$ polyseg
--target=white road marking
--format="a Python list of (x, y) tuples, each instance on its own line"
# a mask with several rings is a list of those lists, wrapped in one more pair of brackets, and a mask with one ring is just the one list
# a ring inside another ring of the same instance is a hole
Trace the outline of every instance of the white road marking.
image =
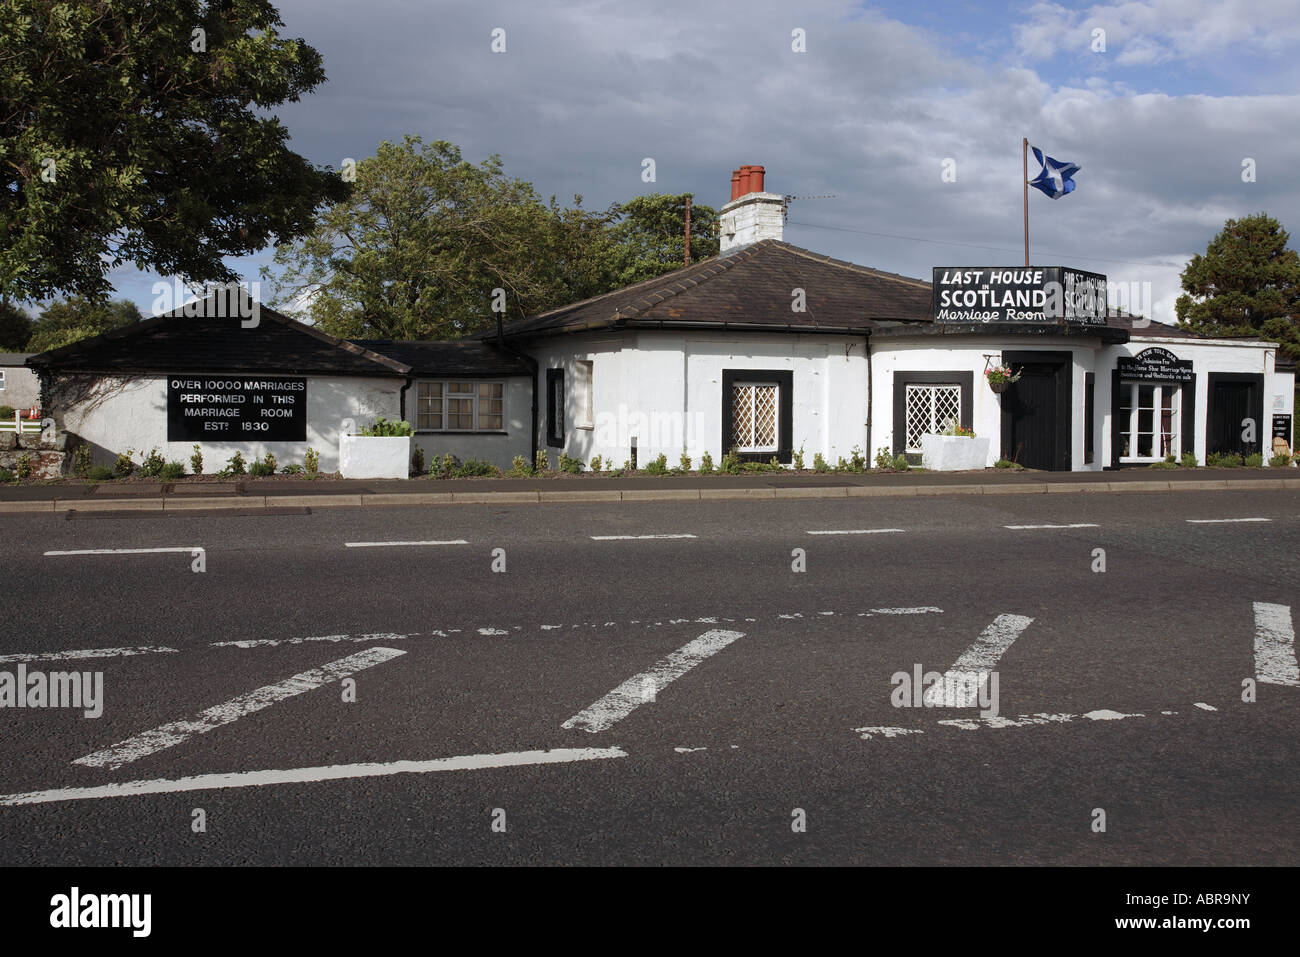
[(701, 635), (658, 662), (648, 671), (629, 678), (603, 697), (561, 725), (565, 729), (578, 728), (593, 733), (605, 730), (626, 716), (669, 684), (701, 662), (743, 636), (742, 632), (714, 629)]
[(378, 647), (368, 649), (294, 676), (276, 684), (263, 687), (207, 709), (194, 718), (168, 723), (140, 734), (97, 752), (75, 759), (72, 763), (88, 767), (106, 767), (115, 770), (128, 763), (182, 743), (193, 735), (205, 733), (263, 709), (282, 700), (303, 693), (405, 654), (397, 649)]
[(690, 753), (700, 751), (707, 750), (707, 747), (675, 747), (674, 751), (678, 753)]
[(1255, 657), (1255, 671), (1257, 680), (1266, 683), (1300, 687), (1300, 676), (1295, 645), (1295, 635), (1290, 606), (1257, 602), (1253, 604), (1256, 627), (1254, 647)]
[(934, 606), (919, 606), (915, 607), (883, 608), (872, 608), (870, 614), (899, 615), (911, 615), (933, 613), (942, 613), (942, 609)]
[(1072, 524), (1040, 524), (1018, 525), (1005, 525), (1004, 528), (1012, 530), (1055, 529), (1064, 529), (1095, 528), (1100, 526), (1094, 523), (1074, 523)]
[(998, 616), (971, 646), (964, 651), (944, 675), (942, 684), (927, 689), (924, 698), (925, 705), (932, 707), (975, 707), (988, 681), (988, 672), (995, 668), (1000, 658), (1034, 619), (1020, 615), (1004, 614)]
[(870, 534), (893, 533), (901, 533), (905, 529), (897, 528), (878, 528), (874, 529), (856, 529), (834, 530), (808, 530), (805, 534), (814, 535), (851, 535)]
[(93, 549), (71, 550), (52, 550), (43, 552), (45, 556), (103, 555), (122, 554), (186, 553), (191, 553), (202, 548), (200, 546), (179, 547), (142, 548), (128, 549)]
[(509, 635), (508, 631), (490, 627), (482, 627), (477, 629), (477, 634), (484, 636), (500, 636)]
[(345, 542), (345, 547), (351, 548), (374, 547), (432, 546), (464, 545), (469, 543), (463, 539), (458, 540), (426, 541), (402, 541), (380, 542)]
[(249, 639), (212, 642), (208, 647), (234, 647), (244, 649), (259, 647), (274, 647), (282, 645), (293, 645), (310, 642), (333, 642), (395, 641), (417, 636), (421, 633), (396, 634), (392, 633), (374, 633), (370, 634), (350, 635), (346, 634), (299, 637), (283, 639)]
[(48, 661), (132, 656), (159, 653), (178, 653), (178, 649), (164, 646), (138, 646), (134, 647), (105, 648), (38, 653), (23, 653), (0, 655), (0, 663)]
[(1213, 706), (1203, 702), (1195, 702), (1194, 706), (1200, 709), (1208, 711), (1217, 711), (1218, 709)]
[(626, 540), (676, 539), (693, 539), (697, 537), (693, 534), (647, 534), (643, 535), (598, 535), (589, 536), (592, 540), (599, 541)]
[(1247, 523), (1270, 522), (1271, 519), (1259, 517), (1250, 517), (1248, 518), (1210, 519), (1187, 519), (1186, 522), (1193, 524), (1210, 524), (1233, 523)]
[(1104, 709), (1081, 714), (1045, 713), (1019, 716), (1015, 718), (1002, 717), (946, 719), (938, 721), (938, 724), (968, 730), (976, 730), (982, 727), (992, 728), (1020, 727), (1056, 723), (1069, 723), (1080, 718), (1095, 721), (1105, 721), (1147, 717), (1139, 713), (1128, 714)]
[(852, 729), (860, 734), (863, 740), (870, 740), (874, 737), (892, 738), (910, 734), (920, 734), (924, 732), (920, 729), (914, 729), (885, 726), (875, 726)]
[(627, 753), (616, 747), (597, 749), (562, 749), (494, 754), (479, 754), (420, 761), (405, 760), (382, 763), (364, 763), (276, 770), (208, 774), (171, 779), (140, 780), (93, 787), (77, 787), (0, 795), (0, 806), (8, 806), (228, 788), (252, 787), (386, 776), (399, 774), (481, 769), (550, 764), (624, 757)]

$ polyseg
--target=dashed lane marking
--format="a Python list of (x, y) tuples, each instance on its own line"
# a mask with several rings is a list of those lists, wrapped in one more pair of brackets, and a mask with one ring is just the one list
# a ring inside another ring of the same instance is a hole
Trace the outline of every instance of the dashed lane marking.
[(896, 528), (878, 528), (874, 529), (856, 529), (834, 530), (808, 530), (805, 534), (814, 535), (859, 535), (866, 534), (899, 533), (904, 532), (904, 529)]
[[(976, 717), (935, 720), (939, 727), (970, 731), (992, 729), (1016, 728), (1075, 723), (1083, 721), (1099, 722), (1146, 718), (1154, 716), (1146, 713), (1128, 713), (1107, 709), (1099, 709), (1083, 713), (1038, 713), (1009, 716)], [(924, 729), (881, 726), (871, 726), (851, 729), (864, 740), (872, 740), (876, 738), (895, 738), (926, 733)], [(1194, 706), (1204, 711), (1218, 712), (1217, 708), (1199, 701)], [(1163, 716), (1174, 716), (1180, 713), (1172, 710), (1162, 710), (1158, 713)]]
[(1248, 517), (1246, 518), (1206, 519), (1187, 519), (1186, 522), (1192, 524), (1219, 524), (1242, 523), (1253, 523), (1270, 522), (1272, 519), (1260, 517)]
[(204, 790), (322, 782), (326, 781), (448, 771), (484, 769), (587, 761), (626, 757), (627, 753), (616, 747), (606, 748), (570, 749), (470, 755), (418, 761), (404, 760), (381, 763), (363, 763), (290, 769), (208, 774), (171, 779), (138, 780), (91, 787), (76, 787), (0, 795), (0, 806), (9, 806)]
[(1254, 646), (1256, 678), (1261, 682), (1295, 687), (1300, 685), (1300, 669), (1298, 665), (1295, 644), (1295, 635), (1290, 606), (1278, 604), (1257, 602), (1253, 604), (1256, 627)]
[(178, 653), (178, 649), (164, 646), (138, 646), (134, 647), (105, 648), (61, 651), (41, 653), (41, 652), (0, 655), (0, 663), (48, 661), (116, 657), (125, 657), (161, 653)]
[(344, 547), (353, 548), (388, 547), (425, 546), (439, 546), (466, 545), (469, 541), (462, 539), (455, 540), (404, 541), (376, 542), (346, 542)]
[(201, 550), (202, 546), (185, 546), (179, 547), (108, 549), (53, 550), (45, 551), (43, 556), (111, 555), (128, 554), (192, 553)]
[(658, 662), (649, 670), (628, 679), (590, 706), (563, 723), (561, 727), (567, 729), (577, 728), (592, 733), (606, 730), (644, 703), (654, 700), (659, 691), (706, 659), (743, 636), (743, 632), (715, 629), (706, 632)]
[(1100, 526), (1094, 523), (1074, 523), (1072, 524), (1038, 524), (1016, 525), (1004, 525), (1004, 529), (1015, 530), (1058, 529), (1068, 529), (1095, 528)]
[(689, 539), (695, 539), (697, 535), (686, 533), (681, 533), (677, 534), (655, 534), (633, 535), (595, 535), (589, 536), (591, 540), (598, 541), (631, 540)]
[(116, 770), (126, 764), (180, 744), (191, 737), (231, 723), (240, 718), (264, 709), (284, 699), (304, 693), (405, 654), (399, 650), (377, 646), (293, 676), (281, 682), (263, 687), (205, 710), (195, 717), (162, 725), (104, 749), (74, 760), (74, 764), (90, 767), (105, 767)]

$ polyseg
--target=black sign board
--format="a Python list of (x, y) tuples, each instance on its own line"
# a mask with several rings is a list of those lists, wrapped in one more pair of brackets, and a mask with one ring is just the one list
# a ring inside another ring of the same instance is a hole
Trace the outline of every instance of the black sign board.
[(1290, 448), (1292, 437), (1292, 414), (1284, 414), (1274, 413), (1272, 416), (1272, 434), (1273, 438), (1282, 438)]
[(1143, 350), (1133, 357), (1118, 357), (1117, 368), (1122, 378), (1133, 381), (1146, 382), (1166, 382), (1191, 383), (1194, 377), (1191, 360), (1181, 360), (1168, 350), (1157, 347), (1151, 347)]
[(302, 378), (282, 378), (186, 375), (168, 377), (168, 441), (251, 442), (306, 441), (306, 380)]
[(1107, 276), (1065, 267), (934, 267), (932, 281), (932, 308), (936, 322), (963, 323), (1065, 323), (1105, 326), (1107, 314)]

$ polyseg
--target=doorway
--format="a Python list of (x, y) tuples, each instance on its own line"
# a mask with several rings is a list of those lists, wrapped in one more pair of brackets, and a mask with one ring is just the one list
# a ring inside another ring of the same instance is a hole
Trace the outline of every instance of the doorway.
[[(1250, 455), (1261, 451), (1264, 432), (1263, 409), (1263, 375), (1239, 373), (1210, 373), (1208, 384), (1209, 397), (1207, 429), (1207, 453)], [(1247, 420), (1254, 420), (1253, 442), (1244, 441), (1243, 435), (1247, 430)]]
[(1068, 471), (1071, 467), (1072, 408), (1071, 403), (1072, 377), (1072, 358), (1069, 352), (1003, 352), (1002, 362), (1021, 376), (1001, 397), (1002, 423), (1002, 457), (1032, 469)]

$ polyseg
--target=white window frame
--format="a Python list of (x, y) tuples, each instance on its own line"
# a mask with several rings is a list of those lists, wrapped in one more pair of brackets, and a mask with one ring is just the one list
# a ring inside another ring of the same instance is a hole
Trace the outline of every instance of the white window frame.
[[(1128, 429), (1120, 429), (1120, 463), (1153, 463), (1163, 461), (1169, 452), (1163, 452), (1165, 431), (1161, 426), (1161, 417), (1165, 392), (1171, 392), (1175, 398), (1168, 435), (1170, 452), (1177, 456), (1181, 455), (1182, 419), (1182, 384), (1174, 382), (1151, 382), (1121, 381), (1120, 388), (1131, 390), (1129, 396)], [(1153, 456), (1132, 455), (1132, 450), (1137, 448), (1136, 438), (1139, 433), (1141, 387), (1152, 387), (1152, 411)], [(1129, 438), (1130, 454), (1123, 454), (1123, 443), (1125, 434)]]
[(0, 391), (6, 391), (6, 370), (0, 369)]
[[(507, 433), (507, 386), (505, 380), (451, 378), (447, 379), (417, 379), (416, 388), (415, 431), (419, 433), (450, 433), (467, 434), (479, 432), (494, 433)], [(441, 385), (441, 411), (437, 413), (439, 421), (437, 427), (422, 426), (421, 399), (421, 386)], [(501, 424), (499, 428), (482, 428), (481, 418), (491, 414), (483, 410), (482, 403), (496, 400), (496, 397), (480, 397), (480, 389), (482, 385), (500, 386)], [(468, 428), (451, 428), (447, 426), (451, 399), (471, 399), (472, 426)], [(472, 386), (472, 392), (450, 392), (449, 386)]]
[(577, 403), (575, 428), (589, 430), (594, 428), (594, 361), (589, 360), (575, 360), (575, 387)]
[(913, 390), (929, 392), (929, 412), (927, 426), (918, 436), (926, 434), (941, 434), (947, 423), (936, 422), (936, 397), (939, 389), (955, 390), (957, 407), (956, 420), (959, 426), (962, 421), (962, 388), (959, 382), (918, 383), (908, 382), (904, 384), (904, 400), (903, 407), (904, 421), (902, 425), (904, 433), (904, 451), (910, 453), (920, 453), (922, 449), (919, 443), (913, 447), (908, 441), (911, 431), (909, 417), (911, 413), (912, 404), (910, 397)]
[[(743, 389), (756, 390), (760, 388), (772, 390), (774, 414), (773, 419), (773, 444), (760, 446), (755, 445), (745, 446), (737, 445), (735, 451), (739, 453), (779, 453), (781, 431), (780, 427), (781, 399), (779, 383), (768, 381), (737, 381), (732, 383), (731, 403), (734, 411), (736, 390)], [(750, 405), (750, 419), (748, 433), (751, 441), (754, 437), (755, 427), (754, 419), (756, 404), (751, 396)], [(736, 431), (736, 424), (733, 417), (732, 427), (733, 437)]]

